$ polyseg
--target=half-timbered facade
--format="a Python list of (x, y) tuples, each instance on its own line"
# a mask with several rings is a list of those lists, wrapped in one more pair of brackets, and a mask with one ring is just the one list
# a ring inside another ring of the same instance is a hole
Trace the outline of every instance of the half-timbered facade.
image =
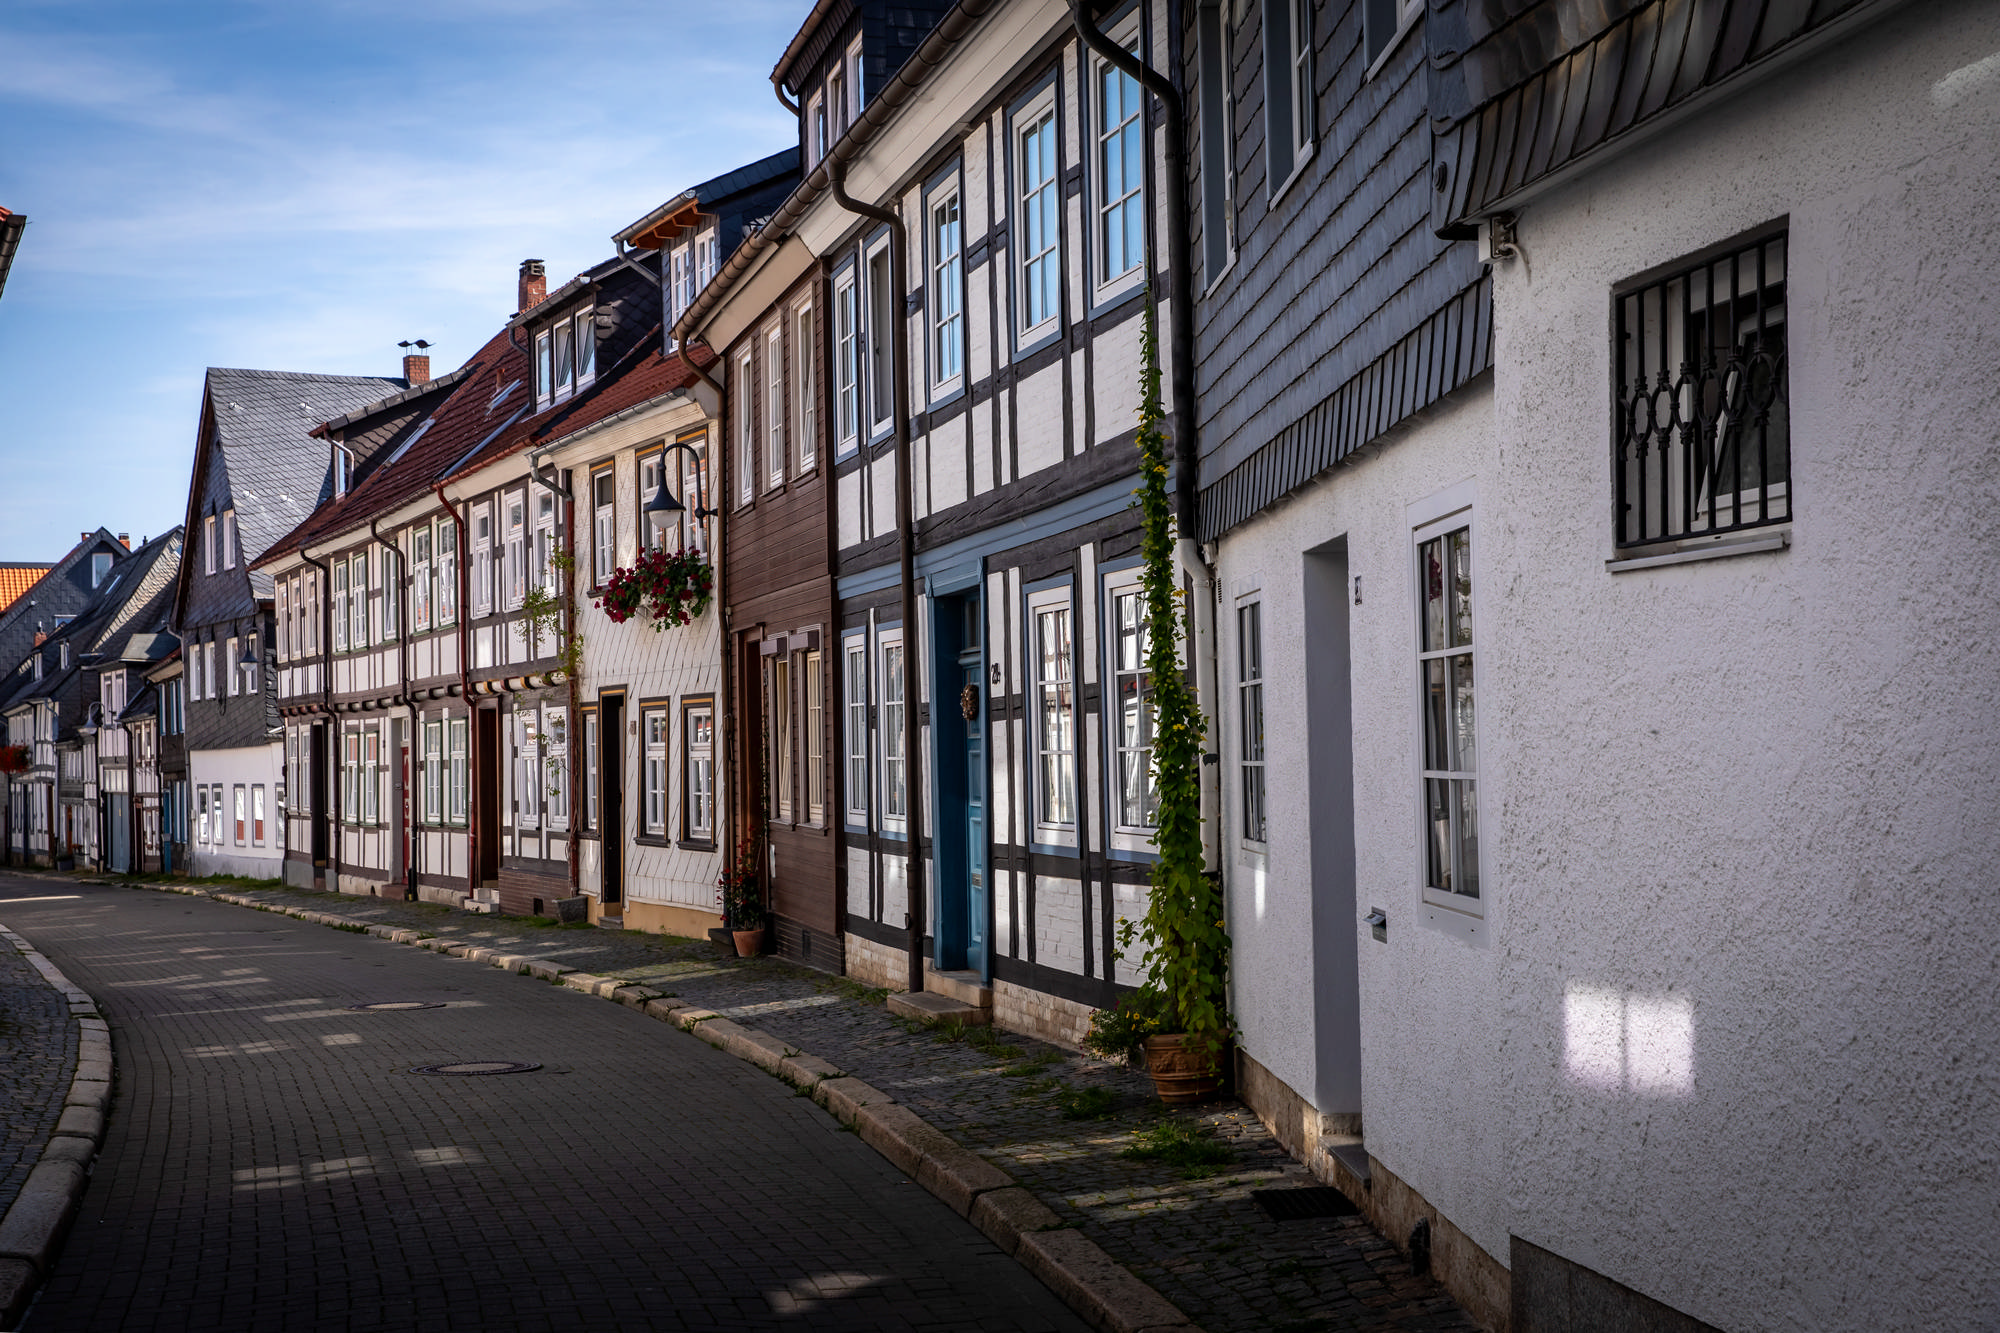
[[(880, 984), (942, 989), (1011, 1026), (1073, 1041), (1141, 960), (1116, 958), (1117, 924), (1142, 908), (1152, 817), (1138, 650), (1135, 428), (1145, 293), (1165, 288), (1155, 161), (1159, 127), (1136, 83), (1081, 46), (1062, 4), (1013, 3), (955, 9), (895, 76), (866, 96), (853, 123), (726, 277), (739, 281), (770, 247), (800, 243), (827, 268), (822, 444), (833, 487), (837, 623), (821, 643), (834, 659), (837, 821), (843, 847), (847, 971)], [(725, 504), (749, 505), (776, 474), (769, 432), (757, 428), (759, 352), (732, 351), (729, 431), (735, 482)], [(1112, 22), (1113, 37), (1167, 61), (1165, 9), (1142, 6)]]

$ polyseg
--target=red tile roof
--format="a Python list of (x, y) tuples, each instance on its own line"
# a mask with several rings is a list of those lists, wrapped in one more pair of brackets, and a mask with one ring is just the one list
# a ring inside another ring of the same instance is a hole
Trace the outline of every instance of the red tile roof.
[[(660, 330), (656, 324), (620, 361), (602, 369), (593, 385), (572, 399), (535, 413), (528, 356), (512, 341), (511, 330), (503, 330), (466, 363), (466, 376), (397, 456), (377, 467), (340, 499), (323, 506), (264, 554), (259, 566), (320, 541), (354, 533), (373, 520), (431, 492), (432, 484), (462, 478), (524, 449), (542, 446), (697, 379), (679, 355), (660, 354)], [(706, 367), (717, 358), (697, 351), (696, 364)]]
[(52, 565), (0, 564), (0, 611), (4, 611), (46, 574)]

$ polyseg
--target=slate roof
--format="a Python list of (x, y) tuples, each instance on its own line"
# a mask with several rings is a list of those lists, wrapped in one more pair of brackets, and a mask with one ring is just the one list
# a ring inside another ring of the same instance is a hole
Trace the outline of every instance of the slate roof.
[[(408, 388), (402, 379), (237, 369), (210, 368), (206, 390), (236, 512), (237, 529), (245, 560), (254, 566), (259, 555), (310, 516), (330, 492), (329, 446), (308, 434), (314, 427)], [(269, 587), (256, 586), (258, 597), (269, 596)]]
[[(23, 657), (0, 685), (0, 709), (12, 708), (38, 698), (56, 698), (65, 704), (59, 739), (71, 736), (82, 714), (83, 699), (77, 685), (87, 657), (120, 657), (135, 635), (158, 635), (167, 629), (180, 562), (182, 529), (177, 527), (145, 544), (119, 565), (76, 619), (49, 636), (45, 644)], [(70, 647), (68, 668), (47, 671), (39, 681), (34, 678), (34, 662), (38, 652), (59, 661), (59, 646), (66, 642)]]
[(8, 562), (0, 564), (0, 611), (4, 611), (36, 584), (54, 566)]
[(792, 146), (724, 173), (684, 190), (640, 219), (614, 234), (613, 241), (639, 244), (648, 249), (658, 248), (657, 239), (647, 235), (663, 221), (689, 205), (716, 201), (747, 192), (796, 172), (799, 167), (799, 148)]

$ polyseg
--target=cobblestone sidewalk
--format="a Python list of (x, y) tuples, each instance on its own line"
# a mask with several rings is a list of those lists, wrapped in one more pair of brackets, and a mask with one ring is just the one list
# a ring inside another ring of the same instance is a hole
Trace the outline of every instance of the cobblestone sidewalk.
[[(1160, 1108), (1144, 1075), (1014, 1034), (929, 1029), (888, 1014), (882, 991), (769, 958), (725, 959), (707, 942), (636, 932), (538, 924), (534, 919), (474, 917), (442, 907), (296, 890), (232, 890), (275, 906), (305, 906), (367, 923), (399, 926), (562, 963), (592, 974), (643, 984), (766, 1031), (880, 1089), (1000, 1167), (1211, 1333), (1331, 1333), (1342, 1330), (1468, 1330), (1479, 1327), (1430, 1278), (1413, 1274), (1406, 1260), (1359, 1216), (1276, 1222), (1251, 1201), (1251, 1189), (1315, 1184), (1244, 1105), (1224, 1100), (1184, 1113)], [(1134, 1158), (1127, 1150), (1149, 1144), (1168, 1147), (1169, 1158)], [(1175, 1132), (1198, 1146), (1172, 1149)]]
[(0, 1216), (11, 1206), (54, 1131), (70, 1088), (76, 1057), (76, 1030), (65, 998), (5, 939), (0, 937)]

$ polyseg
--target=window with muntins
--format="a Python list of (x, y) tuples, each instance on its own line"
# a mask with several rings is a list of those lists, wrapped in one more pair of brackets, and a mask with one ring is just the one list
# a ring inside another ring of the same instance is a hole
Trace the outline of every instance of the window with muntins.
[(686, 703), (683, 716), (684, 758), (684, 840), (691, 843), (712, 843), (715, 836), (714, 710), (711, 701)]
[(1017, 231), (1019, 290), (1019, 327), (1024, 339), (1044, 332), (1060, 311), (1059, 186), (1057, 167), (1056, 111), (1052, 104), (1026, 118), (1017, 135), (1017, 177), (1019, 197)]
[(1242, 835), (1245, 841), (1262, 844), (1266, 839), (1265, 751), (1261, 630), (1261, 603), (1251, 602), (1237, 609), (1238, 665), (1239, 776), (1242, 790)]
[(504, 572), (507, 609), (515, 609), (521, 606), (525, 598), (527, 583), (526, 540), (526, 497), (518, 493), (507, 497), (504, 502), (505, 525), (504, 536)]
[(413, 567), (412, 596), (412, 628), (419, 631), (430, 629), (432, 620), (432, 532), (429, 524), (413, 529), (412, 538)]
[(836, 426), (839, 445), (845, 447), (857, 439), (859, 431), (858, 337), (858, 303), (857, 284), (850, 273), (835, 289), (835, 392)]
[(739, 504), (747, 505), (754, 499), (755, 477), (755, 453), (754, 420), (752, 412), (753, 380), (753, 356), (746, 350), (738, 360), (736, 381), (738, 388), (735, 406), (738, 458)]
[(449, 719), (446, 725), (445, 784), (445, 820), (453, 826), (464, 827), (467, 823), (469, 784), (468, 719)]
[(1149, 629), (1143, 590), (1135, 583), (1111, 589), (1112, 684), (1114, 700), (1113, 735), (1116, 781), (1116, 826), (1121, 830), (1150, 830), (1158, 823), (1158, 801), (1152, 761), (1154, 712), (1150, 674), (1147, 668)]
[(1138, 81), (1109, 63), (1097, 62), (1096, 184), (1098, 192), (1098, 285), (1103, 286), (1140, 267), (1145, 253), (1143, 179), (1145, 164), (1141, 93)]
[[(235, 511), (231, 508), (223, 511), (221, 545), (222, 565), (224, 569), (233, 569), (236, 565), (237, 528)], [(107, 573), (109, 565), (107, 561), (106, 568)]]
[(1076, 738), (1073, 681), (1073, 614), (1066, 589), (1053, 596), (1038, 597), (1031, 602), (1034, 697), (1033, 720), (1036, 761), (1036, 820), (1046, 842), (1050, 829), (1072, 837), (1076, 826)]
[(366, 552), (354, 554), (350, 561), (352, 572), (349, 599), (349, 646), (358, 651), (369, 644), (368, 621), (368, 568)]
[(457, 549), (456, 522), (444, 518), (437, 525), (435, 562), (435, 620), (440, 626), (455, 623), (458, 602)]
[(616, 478), (613, 469), (607, 467), (592, 474), (593, 520), (593, 548), (592, 581), (595, 586), (601, 587), (607, 583), (615, 566), (616, 544), (615, 506)]
[(817, 354), (812, 306), (809, 302), (794, 309), (793, 339), (797, 386), (796, 449), (799, 470), (803, 473), (816, 463), (816, 358)]
[(544, 794), (544, 780), (541, 761), (542, 741), (539, 720), (533, 710), (515, 713), (515, 812), (517, 825), (525, 830), (539, 828)]
[(493, 514), (490, 506), (482, 504), (472, 509), (471, 578), (472, 611), (475, 616), (482, 616), (491, 612), (493, 601)]
[(644, 833), (656, 837), (664, 837), (666, 833), (668, 719), (665, 709), (645, 709), (642, 718), (642, 810)]
[(885, 635), (881, 641), (879, 657), (882, 671), (881, 699), (882, 800), (884, 827), (899, 831), (904, 827), (908, 812), (907, 767), (905, 756), (905, 688), (903, 646), (898, 632), (893, 638)]
[(785, 479), (785, 461), (787, 454), (784, 437), (787, 410), (784, 373), (785, 363), (782, 327), (769, 329), (765, 339), (766, 421), (767, 445), (765, 459), (767, 486), (771, 488), (782, 486)]
[(1205, 282), (1212, 285), (1229, 265), (1234, 253), (1234, 107), (1229, 12), (1222, 0), (1202, 0), (1197, 15), (1197, 48), (1200, 128), (1199, 167), (1201, 178), (1202, 257)]
[(1615, 299), (1614, 462), (1615, 530), (1620, 549), (1694, 539), (1790, 522), (1789, 380), (1786, 341), (1787, 235), (1781, 231), (1619, 292)]
[(962, 276), (962, 228), (960, 195), (955, 187), (930, 204), (930, 342), (932, 382), (934, 390), (956, 385), (964, 369), (965, 340), (964, 295)]
[(595, 831), (599, 825), (599, 808), (600, 776), (599, 770), (600, 742), (599, 714), (593, 707), (581, 710), (585, 789), (582, 815), (584, 831)]
[(844, 649), (844, 742), (847, 818), (850, 823), (863, 824), (867, 823), (869, 804), (869, 677), (864, 639), (857, 635), (846, 641)]
[(380, 556), (381, 572), (380, 617), (384, 641), (393, 641), (400, 636), (399, 586), (401, 557), (399, 552), (385, 549)]
[(804, 653), (802, 682), (804, 729), (804, 774), (806, 821), (814, 825), (824, 824), (826, 815), (826, 784), (823, 658), (819, 650)]
[(868, 388), (871, 430), (878, 433), (887, 428), (892, 419), (895, 390), (892, 344), (900, 300), (892, 269), (890, 248), (885, 244), (868, 256), (870, 318), (867, 333), (870, 373)]
[(1424, 882), (1425, 900), (1477, 913), (1480, 895), (1473, 633), (1472, 531), (1462, 513), (1417, 530), (1418, 585), (1420, 597), (1419, 689), (1423, 721), (1422, 750), (1422, 802), (1424, 813)]
[(791, 662), (789, 656), (781, 653), (769, 659), (767, 675), (771, 747), (769, 786), (771, 818), (788, 824), (794, 820), (794, 748)]

